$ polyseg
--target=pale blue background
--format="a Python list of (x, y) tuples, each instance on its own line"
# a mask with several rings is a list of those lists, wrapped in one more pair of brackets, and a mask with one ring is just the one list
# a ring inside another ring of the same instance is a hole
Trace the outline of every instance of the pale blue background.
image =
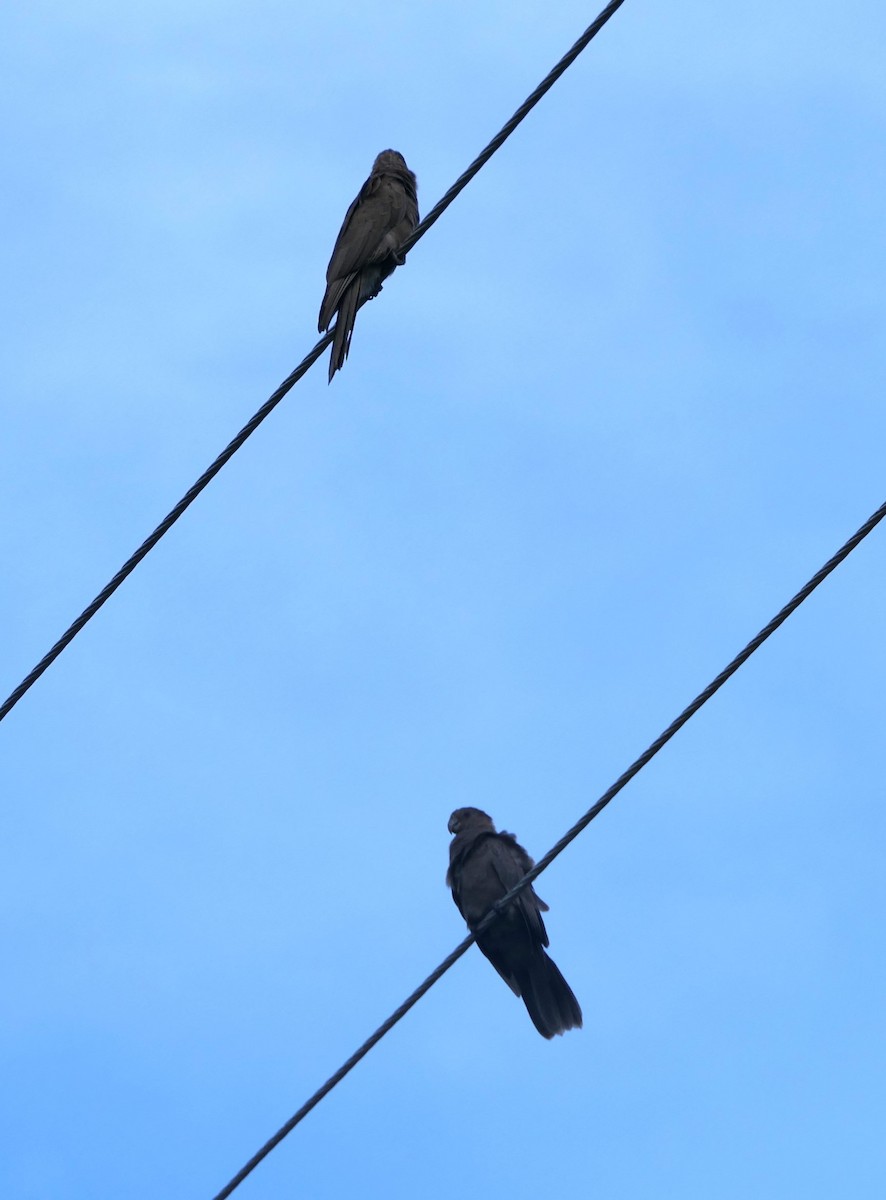
[[(3, 1148), (0, 1191), (5, 1200), (208, 1198), (460, 939), (464, 928), (443, 886), (451, 808), (479, 803), (538, 857), (884, 499), (886, 17), (881, 3), (627, 4), (359, 318), (350, 361), (330, 389), (318, 365), (0, 728)], [(238, 1192), (238, 1197), (722, 1198), (880, 1196), (886, 1168), (883, 927), (884, 529), (878, 530), (542, 879), (555, 957), (584, 1005), (585, 1031), (545, 1044), (489, 965), (473, 950)], [(594, 16), (596, 4), (503, 3), (31, 2), (2, 17), (3, 184), (0, 691), (7, 694), (313, 343), (326, 263), (343, 214), (380, 148), (398, 147), (418, 174), (425, 212)]]

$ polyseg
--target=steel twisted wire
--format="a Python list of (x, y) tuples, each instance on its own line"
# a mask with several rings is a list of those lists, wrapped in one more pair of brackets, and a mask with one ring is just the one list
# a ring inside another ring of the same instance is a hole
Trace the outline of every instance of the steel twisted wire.
[[(331, 342), (335, 331), (333, 326), (320, 340), (247, 423), (114, 576), (0, 706), (1, 722), (182, 515), (190, 505), (314, 363)], [(434, 207), (420, 223), (402, 249), (403, 255), (414, 246), (491, 157), (621, 5), (625, 0), (612, 0), (588, 28)]]
[(594, 804), (510, 891), (493, 906), (479, 924), (475, 932), (466, 937), (355, 1052), (260, 1149), (212, 1200), (225, 1200), (255, 1168), (406, 1014), (470, 947), (480, 933), (490, 925), (497, 913), (533, 882), (596, 817), (782, 624), (886, 516), (885, 502), (843, 545), (647, 748)]

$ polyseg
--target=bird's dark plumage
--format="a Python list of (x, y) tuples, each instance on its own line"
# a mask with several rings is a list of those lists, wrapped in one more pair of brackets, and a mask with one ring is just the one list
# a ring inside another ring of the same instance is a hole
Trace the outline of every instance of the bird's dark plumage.
[(377, 156), (369, 177), (348, 210), (337, 239), (327, 271), (327, 285), (320, 311), (318, 326), (321, 333), (327, 330), (336, 312), (337, 316), (329, 369), (329, 382), (347, 358), (359, 300), (376, 296), (381, 290), (383, 282), (404, 259), (398, 250), (418, 224), (417, 183), (402, 155), (393, 150), (385, 150)]
[[(583, 1024), (579, 1003), (555, 964), (545, 952), (549, 940), (541, 914), (549, 908), (530, 886), (524, 889), (477, 939), (478, 946), (512, 990), (521, 997), (537, 1030), (547, 1039)], [(477, 808), (457, 808), (450, 818), (449, 830), (454, 836), (450, 846), (450, 864), (446, 880), (452, 891), (453, 899), (472, 931), (496, 901), (502, 898), (535, 864), (511, 833), (497, 832), (490, 816)]]

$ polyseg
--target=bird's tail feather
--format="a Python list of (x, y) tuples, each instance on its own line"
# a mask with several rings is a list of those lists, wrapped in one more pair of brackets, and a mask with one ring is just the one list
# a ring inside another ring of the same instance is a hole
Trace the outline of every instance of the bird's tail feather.
[(582, 1027), (582, 1014), (577, 999), (553, 960), (542, 949), (520, 982), (523, 1000), (530, 1017), (539, 1033), (549, 1039), (570, 1029)]
[(339, 303), (329, 367), (329, 381), (330, 383), (336, 371), (341, 369), (348, 355), (351, 337), (354, 327), (360, 290), (359, 275), (346, 288)]

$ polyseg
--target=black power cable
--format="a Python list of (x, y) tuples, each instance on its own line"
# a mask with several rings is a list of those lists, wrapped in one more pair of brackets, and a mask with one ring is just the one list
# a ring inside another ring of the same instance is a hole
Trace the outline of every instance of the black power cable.
[(491, 908), (473, 933), (464, 939), (391, 1015), (261, 1148), (212, 1200), (225, 1200), (255, 1168), (400, 1020), (469, 948), (478, 933), (489, 927), (498, 912), (535, 880), (694, 715), (809, 596), (819, 585), (886, 516), (885, 502), (772, 619), (650, 745), (596, 802), (538, 862), (528, 874)]
[[(335, 331), (334, 326), (317, 344), (241, 430), (114, 576), (0, 706), (0, 722), (57, 658), (173, 525), (222, 468), (315, 362), (331, 342)], [(594, 21), (428, 214), (400, 250), (404, 254), (414, 246), (502, 144), (617, 10), (625, 0), (611, 0)]]

